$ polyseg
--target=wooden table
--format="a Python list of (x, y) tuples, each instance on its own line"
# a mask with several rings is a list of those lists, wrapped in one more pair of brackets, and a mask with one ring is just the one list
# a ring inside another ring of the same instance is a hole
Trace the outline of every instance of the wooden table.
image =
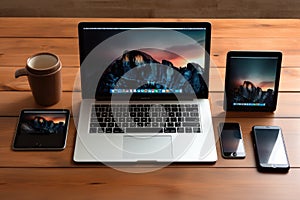
[[(244, 160), (226, 160), (221, 157), (219, 143), (217, 145), (219, 160), (214, 164), (173, 164), (157, 171), (146, 173), (126, 173), (98, 164), (77, 164), (72, 161), (76, 131), (72, 116), (66, 149), (58, 152), (15, 152), (11, 150), (11, 145), (20, 110), (26, 108), (40, 108), (34, 101), (29, 88), (26, 77), (14, 79), (14, 71), (25, 65), (27, 57), (37, 52), (48, 51), (55, 53), (60, 56), (63, 64), (63, 93), (61, 101), (57, 104), (48, 108), (66, 108), (72, 110), (72, 93), (74, 81), (79, 68), (77, 25), (79, 21), (131, 21), (135, 19), (82, 19), (60, 18), (0, 18), (0, 199), (112, 199), (242, 199), (299, 199), (300, 195), (300, 58), (300, 20), (226, 19), (204, 19), (198, 21), (210, 21), (212, 25), (212, 46), (211, 55), (215, 64), (211, 69), (211, 82), (219, 77), (224, 80), (226, 52), (230, 50), (281, 50), (283, 54), (283, 64), (278, 104), (278, 108), (275, 113), (225, 113), (222, 108), (223, 96), (223, 84), (212, 84), (210, 95), (215, 132), (218, 123), (225, 117), (227, 121), (236, 121), (240, 123), (242, 128), (247, 156)], [(250, 132), (252, 125), (278, 125), (282, 127), (285, 139), (291, 167), (289, 174), (267, 174), (259, 173), (256, 168)], [(150, 166), (126, 166), (138, 168)], [(155, 19), (146, 19), (150, 21)], [(178, 19), (174, 21), (183, 21)]]

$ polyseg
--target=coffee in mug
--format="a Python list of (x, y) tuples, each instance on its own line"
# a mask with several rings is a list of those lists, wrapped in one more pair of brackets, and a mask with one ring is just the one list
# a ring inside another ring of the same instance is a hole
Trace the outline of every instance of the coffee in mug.
[(32, 93), (35, 100), (39, 105), (45, 106), (49, 106), (55, 104), (60, 101), (61, 93), (61, 69), (62, 67), (60, 59), (56, 55), (49, 53), (38, 53), (29, 58), (28, 59), (25, 68), (19, 69), (15, 72), (15, 78), (22, 76), (27, 76)]

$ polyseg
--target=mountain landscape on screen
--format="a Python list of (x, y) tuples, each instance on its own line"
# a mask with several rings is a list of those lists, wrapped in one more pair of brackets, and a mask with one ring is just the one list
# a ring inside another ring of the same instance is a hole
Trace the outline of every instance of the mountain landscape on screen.
[(109, 93), (110, 89), (115, 89), (116, 87), (126, 89), (163, 89), (178, 88), (182, 89), (183, 93), (196, 93), (200, 95), (206, 96), (208, 92), (208, 88), (202, 76), (204, 70), (203, 67), (196, 63), (190, 63), (186, 62), (186, 66), (174, 66), (172, 62), (166, 59), (164, 59), (159, 62), (150, 55), (140, 50), (133, 50), (131, 51), (126, 51), (109, 65), (99, 80), (96, 92), (96, 98), (103, 93)]
[(256, 87), (251, 81), (244, 81), (242, 85), (241, 85), (237, 88), (234, 89), (233, 96), (233, 102), (240, 103), (264, 103), (269, 106), (272, 105), (274, 93), (275, 92), (271, 89), (267, 89), (267, 91), (263, 91), (260, 87)]

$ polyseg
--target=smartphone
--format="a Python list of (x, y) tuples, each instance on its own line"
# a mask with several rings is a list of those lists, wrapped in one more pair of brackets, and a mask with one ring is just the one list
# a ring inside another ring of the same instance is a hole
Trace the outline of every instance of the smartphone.
[(220, 123), (219, 125), (220, 141), (222, 156), (225, 158), (245, 158), (246, 155), (243, 141), (242, 132), (239, 123), (231, 123), (228, 122), (224, 123)]
[(269, 171), (288, 172), (290, 167), (289, 163), (286, 149), (282, 132), (281, 128), (277, 126), (255, 126), (252, 128), (254, 144), (254, 148), (256, 153), (256, 159), (259, 172), (260, 171)]
[(27, 109), (21, 111), (18, 124), (13, 142), (12, 149), (15, 150), (62, 150), (65, 148), (67, 135), (68, 131), (69, 117), (70, 113), (69, 110), (61, 109), (31, 110)]

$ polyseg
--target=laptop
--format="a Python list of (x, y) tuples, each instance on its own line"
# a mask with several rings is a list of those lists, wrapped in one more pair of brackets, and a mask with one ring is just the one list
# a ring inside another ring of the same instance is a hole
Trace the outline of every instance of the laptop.
[(78, 24), (79, 34), (81, 94), (82, 98), (81, 102), (73, 160), (77, 162), (142, 162), (146, 161), (155, 162), (215, 162), (217, 157), (211, 113), (208, 97), (209, 79), (211, 27), (210, 23), (204, 22), (82, 22)]

